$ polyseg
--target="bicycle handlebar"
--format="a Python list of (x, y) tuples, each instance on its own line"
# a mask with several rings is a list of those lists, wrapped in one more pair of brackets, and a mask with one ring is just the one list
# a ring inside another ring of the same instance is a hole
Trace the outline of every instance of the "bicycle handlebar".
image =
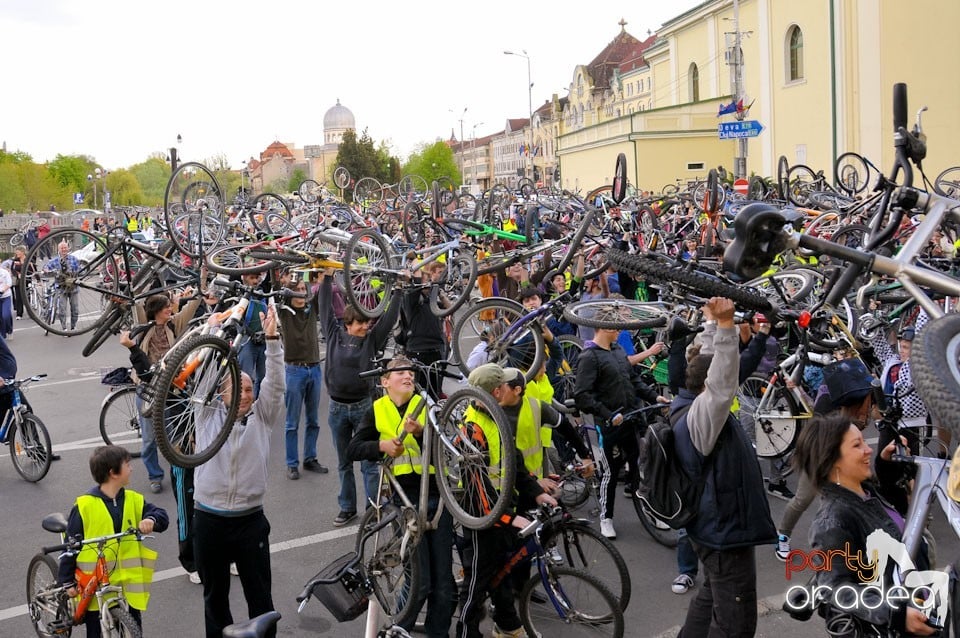
[(118, 539), (127, 536), (135, 536), (138, 542), (151, 537), (143, 534), (136, 527), (131, 527), (119, 533), (86, 539), (82, 538), (70, 538), (66, 542), (52, 546), (46, 546), (41, 549), (44, 554), (52, 553), (56, 551), (79, 550), (85, 545), (92, 545)]

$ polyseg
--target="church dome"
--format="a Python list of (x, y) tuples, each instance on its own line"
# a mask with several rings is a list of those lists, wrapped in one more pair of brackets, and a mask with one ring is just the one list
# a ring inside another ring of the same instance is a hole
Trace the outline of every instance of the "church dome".
[(323, 126), (325, 130), (348, 129), (355, 129), (355, 119), (353, 113), (347, 108), (341, 105), (338, 99), (336, 104), (327, 111), (323, 119)]

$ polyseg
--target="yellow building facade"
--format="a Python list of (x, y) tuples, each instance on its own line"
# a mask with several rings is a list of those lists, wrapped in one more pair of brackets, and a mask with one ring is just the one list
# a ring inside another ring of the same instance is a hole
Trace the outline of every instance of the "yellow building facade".
[[(781, 154), (792, 164), (803, 163), (832, 177), (833, 158), (846, 151), (860, 152), (886, 173), (892, 164), (892, 88), (895, 81), (908, 83), (911, 115), (924, 104), (931, 107), (922, 120), (930, 149), (924, 165), (931, 180), (943, 169), (958, 163), (954, 150), (960, 142), (960, 82), (949, 72), (960, 57), (960, 40), (950, 30), (960, 19), (960, 2), (927, 0), (905, 3), (898, 0), (742, 0), (737, 4), (741, 41), (744, 106), (752, 104), (745, 119), (758, 121), (765, 129), (748, 143), (747, 174), (774, 175)], [(709, 169), (723, 164), (732, 173), (737, 142), (718, 139), (717, 124), (734, 120), (733, 115), (716, 116), (721, 105), (731, 103), (735, 1), (710, 0), (665, 23), (643, 52), (643, 61), (606, 79), (591, 78), (582, 64), (575, 67), (560, 124), (557, 150), (564, 188), (586, 190), (610, 182), (617, 152), (627, 154), (630, 181), (641, 189), (659, 190), (663, 185), (704, 176)], [(590, 89), (597, 83), (610, 86), (601, 93)]]

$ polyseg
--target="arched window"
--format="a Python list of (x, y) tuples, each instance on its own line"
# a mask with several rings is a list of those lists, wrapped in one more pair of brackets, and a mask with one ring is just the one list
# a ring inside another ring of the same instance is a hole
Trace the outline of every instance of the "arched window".
[(800, 80), (804, 78), (803, 53), (803, 36), (802, 31), (799, 26), (794, 25), (788, 30), (786, 38), (788, 70), (787, 77), (789, 82)]
[(690, 102), (696, 102), (700, 100), (699, 85), (699, 71), (696, 63), (691, 63), (688, 73), (689, 91)]

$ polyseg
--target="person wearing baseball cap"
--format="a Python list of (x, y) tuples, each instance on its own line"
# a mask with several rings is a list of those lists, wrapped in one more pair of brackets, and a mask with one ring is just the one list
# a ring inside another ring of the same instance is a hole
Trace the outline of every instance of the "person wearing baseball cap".
[[(512, 578), (504, 578), (496, 588), (491, 588), (491, 582), (503, 565), (504, 558), (515, 545), (516, 531), (529, 525), (530, 521), (516, 512), (535, 508), (542, 504), (557, 506), (557, 501), (543, 489), (534, 476), (525, 470), (523, 456), (515, 440), (501, 442), (496, 424), (481, 408), (471, 407), (463, 419), (480, 427), (487, 442), (491, 466), (498, 466), (502, 454), (507, 454), (511, 447), (517, 469), (513, 498), (507, 512), (495, 526), (482, 530), (466, 530), (463, 562), (464, 578), (461, 596), (463, 604), (456, 634), (457, 638), (478, 638), (482, 636), (479, 626), (483, 616), (485, 599), (489, 595), (494, 605), (494, 636), (523, 636), (522, 623), (517, 613), (515, 601), (517, 594)], [(475, 368), (468, 377), (469, 384), (488, 393), (502, 406), (514, 400), (525, 384), (523, 372), (515, 368), (503, 368), (497, 364), (489, 363)]]

